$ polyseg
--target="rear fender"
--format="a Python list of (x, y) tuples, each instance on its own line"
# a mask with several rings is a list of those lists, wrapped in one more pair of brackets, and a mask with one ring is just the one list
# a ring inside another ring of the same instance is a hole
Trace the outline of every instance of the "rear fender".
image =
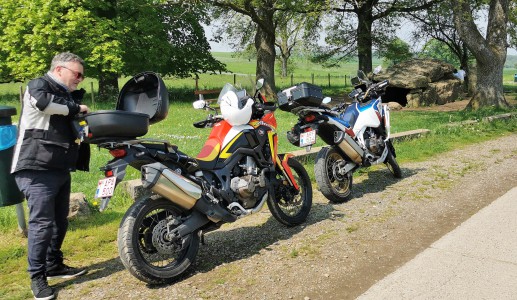
[[(116, 181), (114, 189), (115, 190), (120, 182), (123, 180), (126, 174), (126, 169), (129, 164), (129, 162), (124, 159), (114, 159), (105, 166), (100, 168), (101, 171), (103, 171), (105, 176), (109, 178), (108, 173), (110, 171), (112, 172), (112, 176), (116, 177)], [(111, 197), (105, 197), (101, 198), (101, 202), (99, 207), (99, 211), (103, 211), (107, 208), (110, 201)]]

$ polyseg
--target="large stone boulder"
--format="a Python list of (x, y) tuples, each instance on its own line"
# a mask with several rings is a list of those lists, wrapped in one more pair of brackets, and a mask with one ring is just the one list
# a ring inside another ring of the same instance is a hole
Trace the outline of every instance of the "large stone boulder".
[(68, 219), (71, 219), (79, 217), (86, 217), (90, 215), (91, 214), (91, 210), (86, 199), (86, 195), (83, 193), (71, 193), (70, 198), (70, 206), (69, 210)]
[(436, 59), (419, 59), (415, 58), (389, 67), (385, 70), (373, 76), (374, 81), (379, 81), (387, 79), (391, 82), (382, 100), (397, 102), (404, 106), (411, 107), (427, 106), (436, 104), (440, 105), (446, 103), (453, 102), (460, 97), (461, 91), (461, 81), (457, 79), (453, 76), (454, 67), (452, 65)]

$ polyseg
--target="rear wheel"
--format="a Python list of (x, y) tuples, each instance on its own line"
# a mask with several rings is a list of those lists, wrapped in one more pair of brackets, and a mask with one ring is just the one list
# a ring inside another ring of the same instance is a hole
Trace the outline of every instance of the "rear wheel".
[(318, 153), (316, 160), (315, 166), (314, 166), (316, 181), (321, 192), (328, 200), (334, 203), (342, 203), (348, 201), (352, 196), (352, 170), (342, 175), (339, 171), (345, 160), (341, 154), (334, 147), (323, 147)]
[(312, 204), (312, 185), (307, 172), (301, 163), (294, 159), (290, 158), (288, 161), (288, 165), (292, 172), (294, 179), (299, 187), (299, 190), (289, 184), (283, 174), (277, 174), (277, 179), (281, 184), (276, 188), (274, 196), (270, 195), (267, 201), (269, 210), (276, 219), (281, 223), (288, 226), (294, 226), (303, 223), (306, 219), (310, 211)]
[(126, 213), (121, 222), (118, 233), (118, 247), (121, 260), (128, 271), (138, 279), (150, 284), (158, 284), (171, 282), (176, 277), (184, 272), (194, 261), (199, 248), (199, 237), (196, 231), (182, 239), (169, 239), (168, 230), (176, 228), (180, 223), (179, 218), (183, 213), (171, 201), (154, 196), (145, 198), (133, 204)]

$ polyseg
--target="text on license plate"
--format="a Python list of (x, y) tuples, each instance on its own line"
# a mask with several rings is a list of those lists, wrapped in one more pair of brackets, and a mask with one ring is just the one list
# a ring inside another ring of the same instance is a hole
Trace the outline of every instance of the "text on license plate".
[(300, 147), (303, 147), (311, 145), (316, 143), (316, 132), (315, 130), (311, 130), (311, 131), (301, 133), (300, 136)]
[(95, 198), (112, 197), (114, 192), (116, 181), (116, 177), (109, 177), (99, 180), (98, 182), (97, 191), (96, 189)]

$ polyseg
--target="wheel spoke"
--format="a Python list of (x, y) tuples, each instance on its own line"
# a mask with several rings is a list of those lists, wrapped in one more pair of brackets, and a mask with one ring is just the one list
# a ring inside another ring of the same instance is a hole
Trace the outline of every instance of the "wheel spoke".
[[(171, 267), (173, 265), (183, 256), (185, 251), (178, 250), (174, 250), (174, 245), (170, 246), (173, 242), (167, 240), (165, 236), (166, 230), (166, 224), (168, 217), (175, 215), (175, 212), (163, 209), (156, 209), (151, 211), (145, 216), (144, 221), (140, 226), (145, 226), (144, 228), (140, 228), (139, 249), (142, 256), (146, 263), (154, 267), (161, 268)], [(156, 226), (161, 226), (157, 232), (154, 233)], [(171, 248), (171, 252), (166, 252), (167, 248)], [(153, 236), (159, 232), (159, 237)], [(150, 223), (147, 227), (147, 223)]]
[(347, 175), (342, 175), (338, 174), (338, 163), (343, 159), (338, 153), (334, 153), (329, 155), (328, 159), (327, 170), (328, 178), (332, 188), (334, 189), (337, 194), (343, 194), (348, 193), (348, 182), (349, 180)]
[(294, 169), (293, 176), (295, 181), (297, 182), (300, 189), (297, 194), (293, 187), (286, 185), (282, 187), (283, 191), (281, 193), (282, 197), (278, 201), (278, 206), (286, 215), (291, 216), (296, 216), (302, 208), (303, 203), (302, 198), (304, 194), (303, 186), (299, 184), (301, 181), (298, 175)]

